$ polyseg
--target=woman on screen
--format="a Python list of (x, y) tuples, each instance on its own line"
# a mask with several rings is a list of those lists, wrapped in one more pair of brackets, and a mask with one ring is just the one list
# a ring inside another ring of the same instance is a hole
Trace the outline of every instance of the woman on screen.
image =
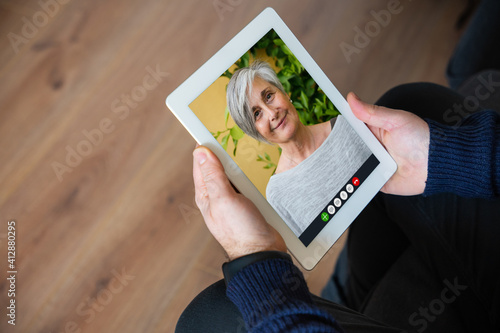
[(228, 85), (226, 94), (229, 111), (236, 124), (248, 135), (260, 141), (278, 145), (282, 150), (275, 173), (270, 179), (266, 189), (266, 198), (295, 234), (299, 237), (324, 207), (370, 156), (371, 152), (341, 114), (328, 122), (307, 126), (301, 123), (298, 113), (285, 91), (274, 70), (265, 61), (255, 61), (248, 67), (237, 70), (233, 75)]

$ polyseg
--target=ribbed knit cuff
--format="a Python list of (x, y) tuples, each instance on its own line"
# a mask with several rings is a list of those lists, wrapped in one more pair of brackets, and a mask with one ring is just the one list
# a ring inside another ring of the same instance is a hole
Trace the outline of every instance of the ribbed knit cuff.
[(258, 262), (244, 268), (233, 277), (227, 287), (227, 295), (241, 312), (248, 329), (272, 331), (280, 332), (290, 327), (299, 327), (304, 324), (304, 314), (310, 319), (314, 318), (315, 323), (325, 327), (329, 327), (330, 331), (341, 331), (340, 327), (330, 315), (321, 310), (314, 305), (306, 283), (301, 272), (290, 260), (276, 259), (271, 259)]
[(226, 284), (226, 288), (232, 278), (241, 270), (250, 265), (259, 261), (273, 259), (282, 259), (287, 260), (291, 262), (292, 260), (290, 255), (284, 252), (278, 251), (263, 251), (246, 255), (230, 261), (223, 264), (222, 268)]
[(492, 198), (498, 192), (499, 184), (498, 170), (500, 153), (498, 152), (499, 146), (496, 141), (500, 136), (497, 124), (499, 117), (495, 111), (482, 111), (474, 114), (465, 119), (461, 126), (455, 128), (437, 123), (431, 120), (427, 120), (430, 130), (430, 138), (428, 172), (428, 177), (424, 195), (428, 195), (445, 192), (449, 192), (466, 197)]

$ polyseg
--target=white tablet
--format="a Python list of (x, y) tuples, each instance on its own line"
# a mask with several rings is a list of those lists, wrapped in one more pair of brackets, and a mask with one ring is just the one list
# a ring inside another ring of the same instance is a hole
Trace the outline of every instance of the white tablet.
[[(229, 178), (239, 191), (254, 202), (266, 219), (283, 237), (290, 252), (306, 270), (314, 267), (396, 170), (396, 164), (366, 126), (353, 115), (346, 101), (273, 9), (268, 7), (173, 92), (167, 97), (166, 104), (199, 144), (210, 148), (221, 161)], [(305, 142), (315, 149), (306, 156), (301, 155), (300, 146)]]

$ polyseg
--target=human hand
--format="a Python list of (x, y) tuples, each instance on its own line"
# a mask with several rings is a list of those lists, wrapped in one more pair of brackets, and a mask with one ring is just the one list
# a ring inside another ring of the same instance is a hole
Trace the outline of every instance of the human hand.
[(226, 176), (222, 165), (219, 160), (208, 148), (201, 146), (195, 149), (193, 153), (193, 175), (195, 187), (195, 194), (196, 202), (203, 216), (208, 229), (225, 250), (230, 260), (252, 253), (271, 250), (286, 252), (286, 246), (283, 239), (276, 230), (267, 223), (255, 205), (246, 197), (235, 192)]
[(412, 113), (400, 110), (396, 110), (374, 105), (368, 104), (360, 100), (353, 92), (348, 94), (347, 99), (352, 111), (357, 118), (364, 122), (386, 149), (396, 162), (398, 167), (396, 172), (381, 190), (383, 193), (402, 195), (414, 195), (423, 193), (427, 178), (428, 157), (430, 136), (429, 132), (429, 128), (426, 122)]

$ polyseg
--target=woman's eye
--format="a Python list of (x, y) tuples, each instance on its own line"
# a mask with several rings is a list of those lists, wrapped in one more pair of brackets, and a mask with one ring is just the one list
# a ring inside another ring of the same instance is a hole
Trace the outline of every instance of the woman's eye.
[(266, 100), (269, 101), (272, 97), (272, 92), (271, 94), (270, 92), (266, 94)]
[(260, 114), (260, 112), (262, 111), (258, 110), (254, 112), (254, 119), (257, 119)]

